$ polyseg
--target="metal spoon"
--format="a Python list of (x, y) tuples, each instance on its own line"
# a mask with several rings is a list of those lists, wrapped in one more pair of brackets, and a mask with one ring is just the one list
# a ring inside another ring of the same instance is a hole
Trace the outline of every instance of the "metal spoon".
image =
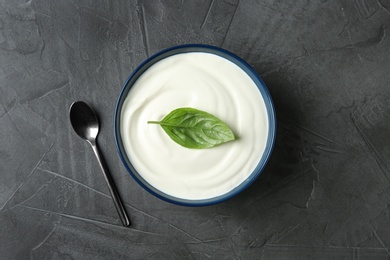
[(81, 101), (77, 101), (72, 104), (69, 111), (70, 115), (70, 120), (73, 127), (78, 136), (84, 139), (91, 145), (94, 152), (96, 156), (109, 188), (110, 193), (123, 225), (128, 226), (130, 225), (130, 221), (127, 215), (120, 198), (114, 183), (103, 159), (100, 155), (99, 150), (97, 146), (96, 140), (99, 130), (99, 125), (97, 116), (94, 112), (85, 102)]

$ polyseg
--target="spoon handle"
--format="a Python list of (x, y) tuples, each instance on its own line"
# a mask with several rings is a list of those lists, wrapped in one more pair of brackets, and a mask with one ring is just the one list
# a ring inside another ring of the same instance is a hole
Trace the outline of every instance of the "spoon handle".
[(96, 156), (107, 183), (112, 198), (123, 225), (125, 226), (129, 226), (130, 225), (130, 221), (127, 215), (123, 205), (116, 188), (111, 176), (108, 170), (104, 160), (101, 156), (98, 148), (96, 142), (90, 143)]

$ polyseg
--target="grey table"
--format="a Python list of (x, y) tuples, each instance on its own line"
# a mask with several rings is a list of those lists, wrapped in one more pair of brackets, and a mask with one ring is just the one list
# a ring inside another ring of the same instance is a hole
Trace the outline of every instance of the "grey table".
[[(0, 0), (0, 259), (283, 259), (390, 259), (390, 35), (390, 0), (293, 1), (234, 1), (92, 1)], [(165, 48), (183, 43), (203, 43), (222, 47), (242, 57), (261, 75), (268, 87), (275, 103), (278, 121), (277, 137), (274, 151), (270, 161), (260, 178), (246, 190), (234, 198), (218, 205), (196, 208), (177, 206), (156, 198), (141, 188), (126, 171), (116, 151), (113, 133), (113, 117), (116, 100), (127, 77), (147, 57)], [(122, 227), (108, 192), (105, 181), (90, 147), (75, 135), (69, 123), (68, 108), (76, 99), (88, 102), (100, 114), (101, 130), (98, 141), (133, 223), (130, 228)]]

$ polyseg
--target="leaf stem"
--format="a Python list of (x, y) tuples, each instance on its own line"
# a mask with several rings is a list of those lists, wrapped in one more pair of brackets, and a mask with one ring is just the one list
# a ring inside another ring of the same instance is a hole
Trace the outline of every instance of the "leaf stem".
[(147, 121), (148, 124), (161, 124), (161, 122), (159, 121)]

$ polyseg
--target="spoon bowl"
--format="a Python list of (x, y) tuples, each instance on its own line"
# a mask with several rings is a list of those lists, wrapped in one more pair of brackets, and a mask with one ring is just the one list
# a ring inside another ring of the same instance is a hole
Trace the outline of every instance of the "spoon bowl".
[(77, 101), (72, 104), (70, 108), (70, 120), (73, 128), (77, 134), (77, 135), (86, 140), (90, 142), (95, 142), (99, 131), (99, 124), (98, 119), (96, 115), (92, 109), (86, 103), (81, 101)]

